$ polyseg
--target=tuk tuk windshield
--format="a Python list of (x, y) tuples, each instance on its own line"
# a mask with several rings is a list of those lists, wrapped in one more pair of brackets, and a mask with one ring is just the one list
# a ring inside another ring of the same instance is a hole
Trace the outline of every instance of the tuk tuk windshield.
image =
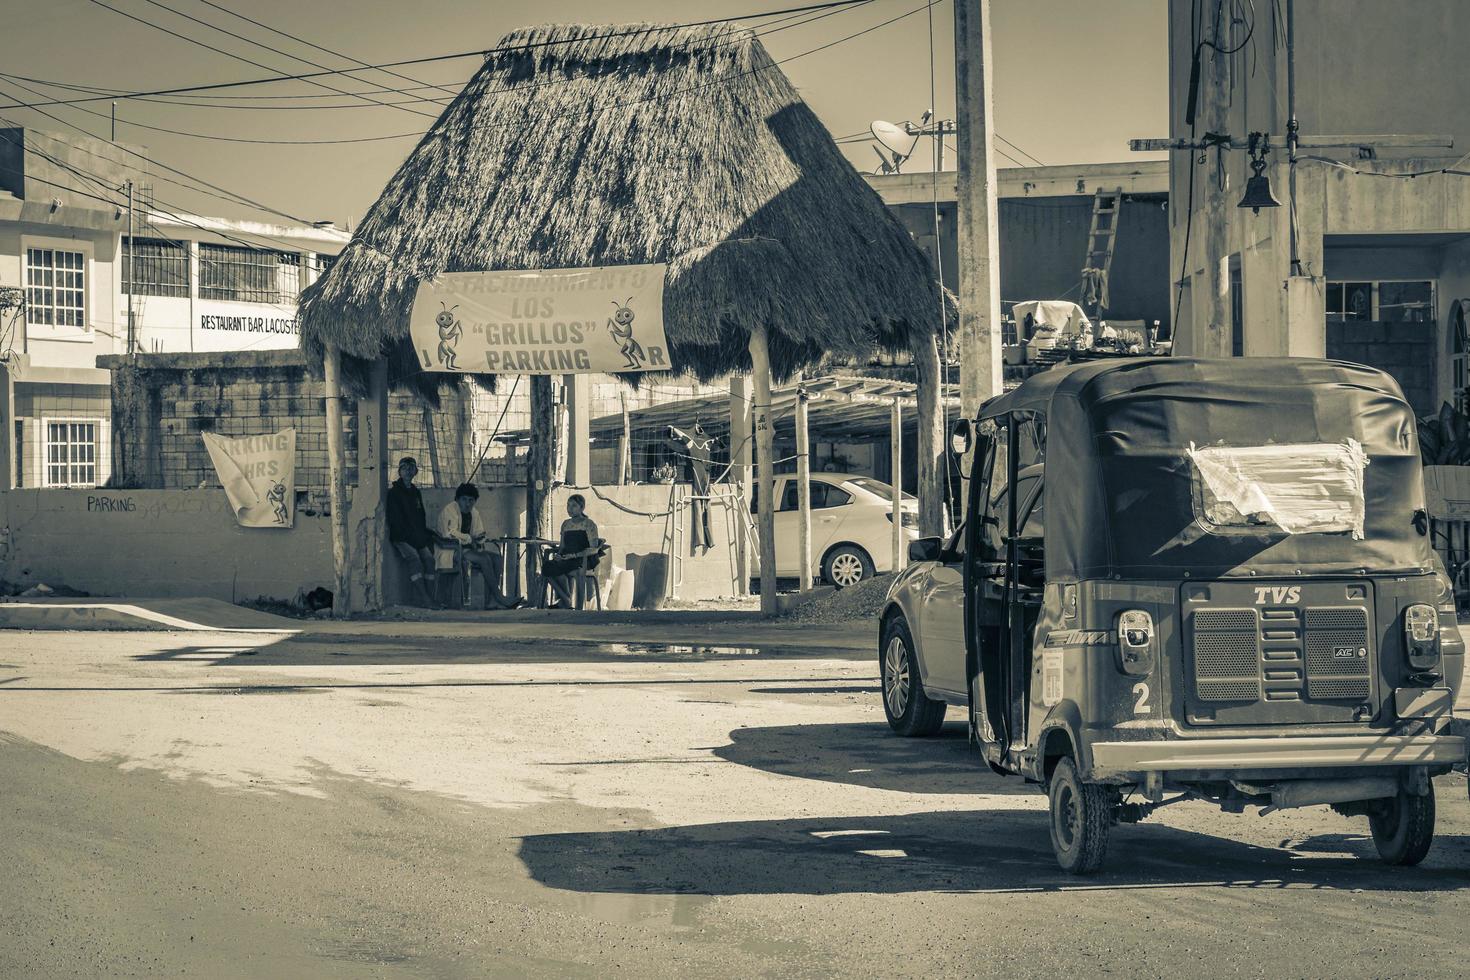
[(1368, 460), (1360, 443), (1350, 438), (1339, 444), (1324, 443), (1235, 447), (1218, 446), (1198, 449), (1191, 443), (1188, 453), (1194, 465), (1195, 514), (1208, 529), (1218, 533), (1229, 533), (1230, 529), (1272, 527), (1289, 534), (1320, 532), (1347, 532), (1360, 541), (1364, 535), (1364, 471)]

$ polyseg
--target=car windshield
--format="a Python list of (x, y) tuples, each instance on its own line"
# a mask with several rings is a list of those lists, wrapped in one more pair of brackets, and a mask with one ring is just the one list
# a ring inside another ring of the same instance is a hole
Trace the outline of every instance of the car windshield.
[[(881, 498), (885, 501), (892, 502), (892, 495), (893, 491), (890, 485), (871, 478), (855, 478), (846, 482)], [(913, 495), (903, 491), (901, 500), (910, 501), (918, 499)]]

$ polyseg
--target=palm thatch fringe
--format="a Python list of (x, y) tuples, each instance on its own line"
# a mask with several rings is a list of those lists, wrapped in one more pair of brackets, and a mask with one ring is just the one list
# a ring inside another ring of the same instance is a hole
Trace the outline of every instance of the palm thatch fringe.
[(749, 368), (748, 337), (754, 323), (768, 326), (773, 369), (780, 380), (827, 358), (907, 348), (910, 333), (930, 335), (939, 329), (934, 273), (927, 258), (840, 153), (829, 134), (751, 33), (728, 26), (615, 28), (597, 25), (541, 27), (510, 33), (467, 84), (400, 167), (329, 272), (302, 294), (302, 338), (313, 363), (328, 342), (343, 349), (346, 382), (360, 381), (364, 361), (388, 356), (393, 380), (431, 392), (440, 377), (421, 375), (406, 344), (410, 308), (419, 283), (442, 272), (566, 268), (666, 261), (665, 325), (675, 366), (704, 380)]

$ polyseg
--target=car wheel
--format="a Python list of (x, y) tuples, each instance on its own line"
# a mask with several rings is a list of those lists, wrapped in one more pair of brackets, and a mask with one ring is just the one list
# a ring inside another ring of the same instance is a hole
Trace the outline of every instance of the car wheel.
[(868, 554), (860, 547), (853, 545), (842, 545), (829, 551), (823, 560), (821, 572), (823, 580), (839, 589), (856, 585), (874, 575), (874, 565)]
[(1099, 870), (1105, 857), (1114, 813), (1114, 798), (1108, 787), (1081, 781), (1072, 758), (1064, 758), (1058, 763), (1051, 776), (1048, 789), (1051, 840), (1057, 860), (1063, 870), (1073, 874), (1090, 874)]
[(946, 711), (946, 703), (928, 698), (921, 681), (911, 633), (903, 616), (894, 616), (884, 629), (880, 660), (881, 685), (885, 714), (891, 729), (904, 737), (920, 737), (933, 735), (941, 729)]
[(1427, 855), (1433, 840), (1436, 818), (1436, 806), (1432, 781), (1425, 796), (1418, 796), (1401, 791), (1393, 798), (1383, 801), (1381, 807), (1369, 815), (1371, 832), (1381, 859), (1387, 864), (1399, 866), (1413, 866), (1419, 864)]

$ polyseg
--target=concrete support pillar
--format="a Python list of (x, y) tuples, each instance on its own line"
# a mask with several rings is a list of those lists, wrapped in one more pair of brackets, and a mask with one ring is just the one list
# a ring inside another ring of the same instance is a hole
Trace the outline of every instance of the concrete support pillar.
[(990, 0), (957, 0), (954, 4), (956, 64), (957, 144), (957, 231), (959, 262), (959, 332), (961, 401), (966, 417), (973, 418), (981, 402), (1002, 392), (997, 182), (993, 152), (993, 71)]
[(590, 375), (564, 375), (564, 396), (566, 401), (568, 425), (567, 444), (566, 483), (583, 487), (591, 484), (590, 441), (591, 381)]
[(353, 494), (349, 516), (349, 540), (347, 550), (349, 574), (345, 587), (349, 598), (348, 611), (355, 613), (380, 611), (389, 600), (384, 594), (383, 569), (386, 542), (385, 507), (387, 487), (393, 476), (389, 468), (387, 436), (388, 430), (388, 390), (386, 361), (379, 360), (371, 365), (366, 396), (357, 400), (358, 420), (357, 485)]
[(751, 380), (744, 376), (732, 376), (730, 380), (729, 424), (729, 445), (731, 464), (728, 480), (737, 489), (734, 518), (737, 537), (736, 542), (737, 594), (747, 596), (753, 565), (750, 549), (750, 520), (749, 505), (752, 493), (752, 454), (753, 444)]

